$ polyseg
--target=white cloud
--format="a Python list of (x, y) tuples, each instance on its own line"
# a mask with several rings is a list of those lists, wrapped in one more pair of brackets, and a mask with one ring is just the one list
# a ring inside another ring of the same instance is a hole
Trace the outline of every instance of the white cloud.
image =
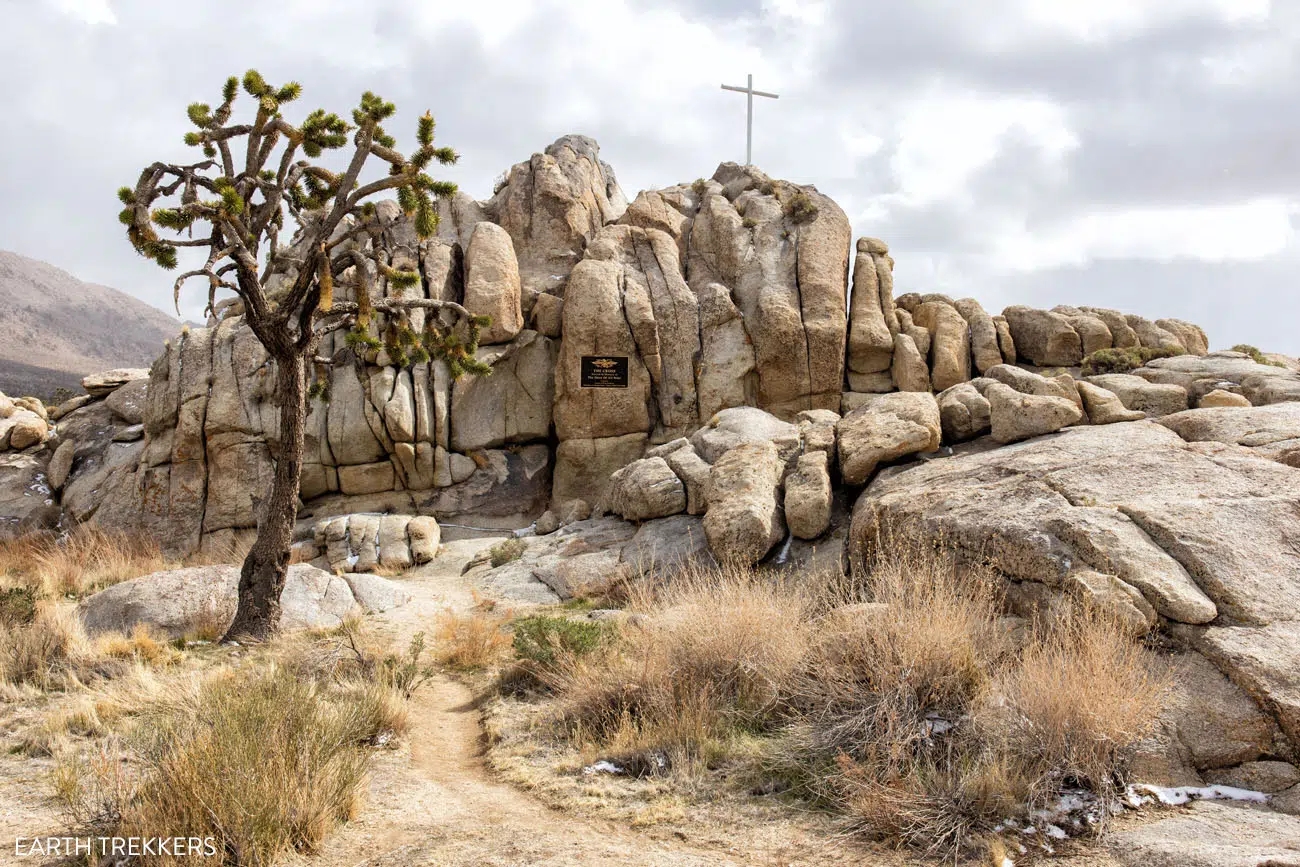
[(1267, 20), (1272, 8), (1271, 0), (1085, 0), (1018, 0), (1019, 11), (1033, 28), (1067, 38), (1101, 42), (1127, 38), (1137, 33), (1188, 18), (1210, 18), (1231, 24)]
[(1062, 108), (1047, 100), (948, 92), (936, 90), (905, 105), (895, 127), (899, 143), (890, 163), (899, 187), (896, 200), (914, 208), (944, 200), (961, 203), (966, 201), (969, 179), (997, 157), (1008, 134), (1017, 134), (1036, 148), (1050, 162), (1058, 162), (1079, 143)]
[(1121, 259), (1142, 259), (1168, 261), (1184, 258), (1208, 262), (1253, 261), (1284, 253), (1295, 241), (1291, 218), (1298, 206), (1283, 198), (1265, 198), (1232, 205), (1186, 208), (1138, 208), (1085, 214), (1054, 230), (1029, 232), (1022, 226), (1017, 232), (1005, 226), (998, 234), (997, 259), (1010, 265), (1013, 270), (1044, 270), (1067, 265), (1082, 265), (1092, 260)]
[(54, 8), (63, 14), (87, 24), (96, 25), (100, 24), (117, 25), (117, 19), (111, 7), (110, 0), (48, 0)]

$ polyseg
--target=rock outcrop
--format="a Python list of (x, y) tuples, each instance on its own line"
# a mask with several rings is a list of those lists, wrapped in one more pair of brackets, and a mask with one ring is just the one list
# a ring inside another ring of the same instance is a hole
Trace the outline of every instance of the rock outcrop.
[[(773, 446), (781, 469), (770, 494), (778, 520), (764, 520), (764, 535), (788, 521), (793, 537), (819, 539), (828, 532), (829, 484), (866, 485), (883, 465), (991, 433), (1003, 440), (1032, 437), (1087, 420), (1109, 423), (1186, 408), (1216, 389), (1261, 404), (1300, 398), (1300, 373), (1233, 353), (1207, 355), (1203, 331), (1178, 319), (1149, 320), (1105, 309), (1061, 306), (1047, 312), (1016, 306), (992, 316), (975, 299), (894, 291), (894, 260), (881, 239), (853, 239), (844, 211), (816, 189), (769, 177), (753, 167), (724, 163), (707, 179), (642, 193), (629, 205), (593, 140), (567, 135), (507, 172), (488, 202), (457, 194), (441, 202), (439, 234), (422, 242), (393, 202), (379, 203), (379, 234), (347, 242), (377, 255), (382, 264), (418, 270), (419, 285), (397, 288), (381, 271), (370, 275), (375, 296), (411, 295), (458, 302), (490, 318), (475, 357), (492, 375), (453, 380), (444, 363), (407, 364), (387, 347), (333, 366), (327, 374), (330, 398), (309, 414), (297, 538), (304, 549), (370, 529), (369, 517), (429, 516), (450, 534), (527, 528), (549, 511), (546, 527), (608, 509), (638, 522), (684, 513), (709, 519), (711, 478), (727, 453), (743, 444)], [(227, 298), (204, 328), (184, 329), (147, 371), (118, 369), (86, 378), (87, 394), (57, 409), (0, 398), (0, 470), (13, 480), (0, 507), (0, 530), (91, 521), (161, 539), (169, 555), (226, 549), (251, 537), (279, 449), (273, 369), (234, 301)], [(1046, 378), (1015, 364), (1076, 365), (1083, 354), (1110, 347), (1166, 347), (1188, 353), (1134, 370), (1113, 400), (1065, 372)], [(391, 567), (420, 559), (395, 530)], [(598, 389), (583, 372), (598, 360), (610, 374)], [(320, 346), (323, 356), (343, 352), (343, 334), (332, 334)], [(267, 278), (272, 292), (297, 275), (289, 268)]]

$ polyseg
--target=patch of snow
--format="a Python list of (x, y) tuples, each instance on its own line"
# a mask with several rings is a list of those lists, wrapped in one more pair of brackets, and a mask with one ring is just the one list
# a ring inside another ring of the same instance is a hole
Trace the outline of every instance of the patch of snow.
[(774, 563), (778, 565), (784, 564), (788, 559), (789, 553), (793, 539), (793, 533), (787, 532), (785, 541)]
[(1139, 798), (1139, 804), (1147, 802), (1136, 792), (1144, 792), (1152, 796), (1162, 804), (1169, 806), (1176, 806), (1186, 804), (1194, 800), (1232, 800), (1259, 803), (1267, 803), (1270, 799), (1269, 795), (1261, 792), (1224, 785), (1167, 787), (1144, 784), (1129, 787), (1130, 799)]

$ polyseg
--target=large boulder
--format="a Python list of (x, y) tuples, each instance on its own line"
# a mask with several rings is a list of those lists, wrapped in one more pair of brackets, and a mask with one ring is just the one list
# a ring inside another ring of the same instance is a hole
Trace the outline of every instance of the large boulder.
[[(846, 215), (832, 200), (812, 188), (771, 179), (753, 167), (724, 162), (709, 181), (679, 193), (690, 201), (690, 218), (679, 230), (678, 238), (686, 238), (686, 270), (692, 290), (698, 295), (714, 282), (729, 288), (754, 352), (753, 404), (785, 419), (804, 409), (837, 409), (843, 385), (847, 322), (845, 310), (851, 231)], [(705, 354), (701, 364), (706, 370), (713, 359)], [(878, 280), (888, 270), (877, 269)]]
[(989, 404), (992, 435), (997, 442), (1010, 443), (1054, 432), (1081, 420), (1082, 412), (1076, 404), (1065, 398), (1021, 393), (1000, 382), (994, 382), (987, 386), (983, 394)]
[(1189, 442), (1202, 442), (1209, 441), (1234, 444), (1247, 447), (1265, 457), (1294, 466), (1300, 466), (1300, 404), (1290, 402), (1251, 408), (1231, 407), (1204, 407), (1163, 416), (1158, 422)]
[(607, 503), (609, 510), (632, 522), (665, 517), (687, 511), (687, 494), (683, 482), (662, 457), (650, 457), (636, 461), (620, 469), (611, 476)]
[(88, 375), (81, 380), (82, 387), (93, 397), (104, 397), (128, 383), (149, 378), (150, 370), (141, 368), (123, 368), (99, 372)]
[(836, 426), (842, 480), (848, 485), (861, 485), (868, 481), (880, 464), (913, 454), (933, 451), (940, 447), (942, 427), (939, 406), (933, 394), (916, 392), (900, 392), (873, 397), (868, 404), (843, 417)]
[(907, 333), (894, 334), (894, 351), (891, 369), (891, 377), (900, 392), (931, 392), (932, 386), (928, 365), (913, 336)]
[(1249, 399), (1240, 394), (1229, 391), (1216, 387), (1202, 395), (1197, 401), (1197, 408), (1232, 407), (1248, 407), (1252, 405)]
[(465, 286), (464, 305), (473, 315), (487, 315), (492, 321), (481, 333), (479, 342), (484, 345), (508, 342), (523, 328), (519, 268), (509, 233), (499, 225), (486, 221), (478, 224), (474, 229), (465, 253)]
[(1227, 804), (1199, 801), (1181, 811), (1147, 824), (1115, 831), (1108, 838), (1107, 845), (1118, 862), (1126, 867), (1289, 867), (1300, 862), (1296, 856), (1296, 840), (1300, 840), (1300, 818)]
[(912, 313), (915, 324), (928, 330), (931, 336), (930, 351), (930, 362), (932, 387), (937, 392), (971, 379), (971, 354), (970, 331), (967, 321), (951, 304), (936, 300), (923, 302)]
[(6, 419), (0, 420), (0, 450), (7, 448), (18, 451), (43, 443), (49, 437), (50, 429), (48, 423), (38, 414), (26, 409), (19, 409)]
[(643, 523), (632, 538), (622, 549), (620, 562), (636, 573), (652, 574), (660, 578), (695, 569), (706, 569), (715, 565), (701, 517), (679, 515)]
[(592, 504), (603, 502), (609, 488), (610, 478), (614, 472), (640, 458), (644, 452), (648, 437), (642, 432), (627, 435), (598, 438), (582, 438), (562, 440), (556, 448), (553, 486), (551, 500), (557, 504), (579, 499)]
[(992, 367), (1004, 362), (1000, 347), (998, 330), (992, 318), (974, 298), (964, 298), (954, 302), (955, 307), (969, 325), (972, 358), (977, 371), (982, 374)]
[(517, 257), (520, 282), (525, 292), (549, 292), (565, 297), (567, 278), (591, 240), (606, 225), (618, 219), (628, 206), (611, 166), (600, 160), (598, 143), (585, 136), (567, 135), (510, 169), (503, 183), (481, 210), (509, 234)]
[[(86, 631), (93, 635), (108, 632), (130, 633), (140, 623), (171, 639), (199, 633), (222, 634), (233, 620), (238, 600), (239, 566), (224, 565), (183, 568), (154, 573), (116, 584), (85, 599), (77, 609)], [(405, 602), (406, 594), (383, 580), (370, 575), (362, 595), (378, 608), (369, 608), (359, 603), (348, 581), (306, 564), (289, 566), (280, 600), (282, 608), (280, 627), (286, 629), (335, 627), (354, 611), (377, 610)]]
[(1180, 385), (1154, 383), (1133, 374), (1104, 374), (1088, 377), (1086, 381), (1105, 389), (1116, 395), (1127, 409), (1144, 412), (1150, 417), (1155, 418), (1188, 409), (1188, 391)]
[(148, 378), (142, 378), (127, 383), (111, 392), (105, 399), (105, 404), (117, 416), (129, 425), (141, 424), (144, 420), (144, 406), (148, 385)]
[(857, 380), (890, 370), (894, 348), (894, 335), (898, 330), (892, 298), (892, 260), (884, 243), (874, 238), (860, 238), (857, 243), (857, 254), (853, 270), (846, 362), (848, 383), (852, 389), (865, 391)]
[(1076, 382), (1076, 387), (1083, 400), (1088, 420), (1093, 424), (1108, 424), (1126, 421), (1134, 421), (1144, 419), (1146, 415), (1144, 411), (1127, 409), (1117, 395), (1099, 385), (1086, 381)]
[(782, 460), (788, 462), (794, 459), (799, 451), (801, 442), (800, 431), (796, 425), (782, 420), (760, 409), (753, 407), (736, 407), (719, 412), (690, 438), (691, 445), (705, 462), (714, 463), (726, 452), (743, 443), (771, 442), (775, 445)]
[[(1195, 646), (1259, 703), (1273, 713), (1282, 730), (1293, 744), (1300, 743), (1300, 621), (1281, 620), (1268, 625), (1253, 627), (1217, 627), (1185, 631)], [(1292, 582), (1279, 582), (1278, 593), (1290, 592)], [(1279, 611), (1277, 616), (1286, 617), (1287, 613)]]
[(58, 521), (58, 510), (46, 473), (49, 456), (47, 450), (36, 453), (0, 453), (0, 539), (21, 534), (29, 530), (45, 529)]
[(1018, 356), (1037, 366), (1078, 366), (1083, 356), (1081, 339), (1067, 317), (1057, 313), (1017, 305), (1005, 308), (1003, 314), (1008, 324)]
[(450, 449), (464, 453), (511, 444), (545, 440), (550, 432), (554, 385), (554, 367), (558, 349), (558, 343), (533, 331), (524, 330), (510, 344), (479, 348), (476, 359), (492, 367), (492, 374), (487, 376), (461, 376), (452, 385), (450, 411)]
[(958, 442), (970, 439), (989, 431), (991, 427), (990, 403), (973, 384), (963, 383), (944, 390), (938, 397), (943, 437), (946, 442)]
[[(658, 414), (665, 427), (684, 431), (698, 424), (693, 360), (699, 352), (699, 310), (681, 274), (677, 247), (669, 235), (657, 230), (628, 226), (612, 226), (602, 231), (570, 275), (563, 315), (563, 337), (556, 374), (555, 423), (560, 440), (648, 433), (652, 427), (651, 407), (658, 403)], [(582, 358), (591, 356), (625, 357), (628, 368), (626, 387), (614, 388), (583, 387)]]
[(828, 454), (823, 451), (812, 451), (799, 456), (794, 469), (785, 477), (784, 509), (786, 522), (792, 534), (799, 539), (814, 539), (826, 531), (830, 524), (832, 499), (832, 488), (827, 462)]
[(782, 516), (779, 492), (785, 464), (776, 446), (770, 441), (741, 443), (723, 454), (712, 466), (708, 492), (708, 509), (702, 524), (713, 554), (719, 562), (733, 562), (750, 565), (758, 562), (785, 536), (786, 528)]

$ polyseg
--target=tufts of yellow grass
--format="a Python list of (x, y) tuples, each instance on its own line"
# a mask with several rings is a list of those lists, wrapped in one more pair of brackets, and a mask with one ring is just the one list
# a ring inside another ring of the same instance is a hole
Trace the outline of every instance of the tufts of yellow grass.
[(163, 556), (155, 540), (104, 530), (92, 525), (82, 525), (62, 537), (48, 533), (32, 534), (0, 544), (0, 583), (9, 586), (27, 586), (44, 598), (83, 597), (113, 584), (176, 565)]
[(1064, 609), (1057, 620), (1015, 633), (1005, 620), (999, 577), (992, 570), (958, 562), (944, 549), (894, 540), (868, 569), (847, 579), (837, 575), (783, 578), (743, 569), (688, 570), (670, 582), (633, 591), (633, 604), (643, 618), (588, 653), (562, 658), (539, 675), (554, 694), (552, 712), (561, 732), (586, 755), (603, 754), (635, 772), (693, 772), (754, 753), (755, 737), (764, 741), (753, 770), (768, 788), (784, 788), (843, 813), (865, 835), (948, 855), (988, 845), (992, 827), (1005, 818), (1025, 815), (1070, 785), (1110, 797), (1121, 782), (1128, 752), (1158, 715), (1164, 692), (1151, 655), (1118, 623), (1091, 608)]

